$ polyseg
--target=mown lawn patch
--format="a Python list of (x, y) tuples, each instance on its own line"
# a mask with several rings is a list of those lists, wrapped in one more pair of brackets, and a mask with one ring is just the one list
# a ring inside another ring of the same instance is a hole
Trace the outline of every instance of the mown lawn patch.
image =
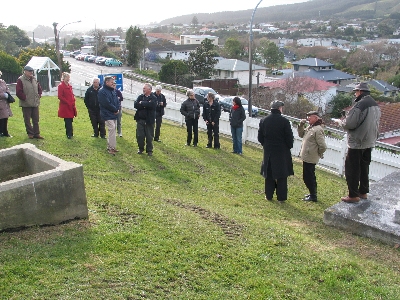
[(106, 140), (91, 138), (92, 130), (82, 99), (77, 101), (79, 115), (74, 121), (74, 139), (66, 140), (63, 120), (57, 117), (58, 100), (54, 97), (43, 97), (41, 107), (41, 133), (46, 140), (29, 140), (26, 136), (20, 109), (13, 104), (14, 117), (9, 119), (9, 130), (14, 138), (0, 138), (0, 149), (28, 142), (43, 150), (69, 161), (83, 164), (89, 211), (89, 220), (77, 220), (55, 226), (29, 228), (21, 231), (0, 233), (0, 299), (394, 299), (398, 298), (400, 262), (398, 249), (324, 225), (322, 219), (324, 210), (338, 201), (347, 192), (344, 180), (334, 175), (318, 170), (319, 203), (306, 203), (300, 200), (306, 192), (302, 179), (300, 163), (295, 162), (295, 175), (289, 178), (289, 198), (286, 204), (265, 201), (263, 195), (263, 178), (259, 175), (262, 152), (258, 147), (244, 146), (244, 156), (231, 154), (232, 144), (230, 138), (221, 138), (221, 150), (206, 149), (207, 136), (201, 132), (198, 148), (184, 146), (186, 129), (167, 122), (162, 125), (162, 143), (156, 143), (153, 157), (136, 155), (135, 124), (132, 115), (125, 113), (123, 117), (123, 138), (117, 138), (117, 146), (120, 151), (115, 157), (106, 153)]

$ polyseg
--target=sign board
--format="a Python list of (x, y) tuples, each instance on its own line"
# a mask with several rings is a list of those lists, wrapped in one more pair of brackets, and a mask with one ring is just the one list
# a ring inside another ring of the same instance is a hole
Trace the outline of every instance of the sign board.
[(104, 74), (98, 75), (98, 77), (100, 80), (100, 84), (103, 85), (104, 81), (104, 77), (106, 76), (110, 76), (114, 78), (116, 85), (116, 89), (123, 91), (123, 74), (121, 73), (117, 73), (119, 74)]

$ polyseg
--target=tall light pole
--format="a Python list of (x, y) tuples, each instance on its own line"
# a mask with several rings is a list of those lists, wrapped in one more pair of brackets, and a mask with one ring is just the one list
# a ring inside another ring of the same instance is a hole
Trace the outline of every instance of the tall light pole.
[(82, 21), (78, 20), (80, 21), (71, 22), (64, 25), (58, 30), (57, 31), (57, 27), (58, 23), (55, 22), (51, 25), (53, 25), (55, 38), (56, 52), (58, 63), (60, 75), (60, 79), (61, 81), (62, 71), (62, 65), (61, 56), (59, 50), (60, 50), (59, 41), (60, 33), (63, 28), (68, 25), (76, 23), (80, 23)]
[(248, 109), (249, 117), (252, 117), (252, 70), (252, 52), (253, 34), (252, 29), (254, 16), (257, 9), (262, 0), (260, 0), (257, 5), (253, 11), (251, 18), (250, 27), (249, 46), (249, 84)]

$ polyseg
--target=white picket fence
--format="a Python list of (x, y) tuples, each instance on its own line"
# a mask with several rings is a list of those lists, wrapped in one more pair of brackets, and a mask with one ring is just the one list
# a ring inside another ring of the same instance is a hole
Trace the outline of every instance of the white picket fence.
[[(372, 161), (370, 167), (370, 179), (376, 181), (395, 171), (400, 171), (400, 155), (395, 153), (400, 153), (400, 148), (383, 143), (378, 142), (377, 147), (373, 149), (372, 156)], [(326, 128), (330, 131), (334, 133), (338, 138), (326, 136), (327, 149), (324, 155), (324, 158), (319, 161), (319, 167), (326, 169), (340, 176), (344, 176), (344, 164), (347, 148), (345, 132), (332, 128)], [(261, 147), (257, 139), (259, 125), (260, 119), (248, 117), (244, 122), (243, 139), (243, 143), (250, 143)], [(163, 118), (174, 122), (181, 126), (185, 124), (184, 119), (180, 112), (180, 103), (173, 102), (168, 100), (165, 110), (165, 114)], [(227, 136), (231, 136), (229, 120), (229, 113), (223, 112), (220, 119), (220, 133)], [(134, 110), (134, 102), (140, 94), (132, 94), (123, 92), (124, 100), (122, 103), (124, 108)], [(300, 151), (302, 140), (298, 135), (296, 127), (292, 127), (294, 138), (294, 146), (291, 151), (293, 156), (298, 157)], [(73, 85), (73, 89), (75, 96), (83, 97), (88, 87), (81, 85)], [(201, 117), (199, 123), (199, 128), (206, 130), (206, 126)], [(291, 122), (299, 122), (300, 120), (295, 118), (286, 116)]]

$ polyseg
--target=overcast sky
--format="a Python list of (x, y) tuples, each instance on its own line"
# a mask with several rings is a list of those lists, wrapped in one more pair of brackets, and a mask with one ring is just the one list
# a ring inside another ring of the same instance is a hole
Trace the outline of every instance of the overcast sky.
[[(68, 23), (81, 20), (81, 23), (68, 25), (68, 30), (86, 30), (93, 29), (95, 26), (100, 29), (105, 29), (121, 27), (125, 28), (131, 25), (144, 25), (160, 21), (169, 18), (194, 13), (208, 13), (224, 11), (233, 11), (249, 9), (254, 9), (260, 0), (203, 0), (199, 1), (181, 0), (122, 1), (106, 1), (102, 0), (88, 1), (82, 1), (60, 0), (62, 1), (46, 0), (35, 1), (21, 0), (15, 3), (19, 7), (12, 10), (4, 11), (1, 15), (0, 22), (6, 26), (15, 25), (24, 30), (32, 30), (39, 25), (46, 25), (52, 27), (52, 22), (58, 22), (59, 28)], [(302, 2), (307, 0), (264, 0), (258, 7), (263, 7)]]

